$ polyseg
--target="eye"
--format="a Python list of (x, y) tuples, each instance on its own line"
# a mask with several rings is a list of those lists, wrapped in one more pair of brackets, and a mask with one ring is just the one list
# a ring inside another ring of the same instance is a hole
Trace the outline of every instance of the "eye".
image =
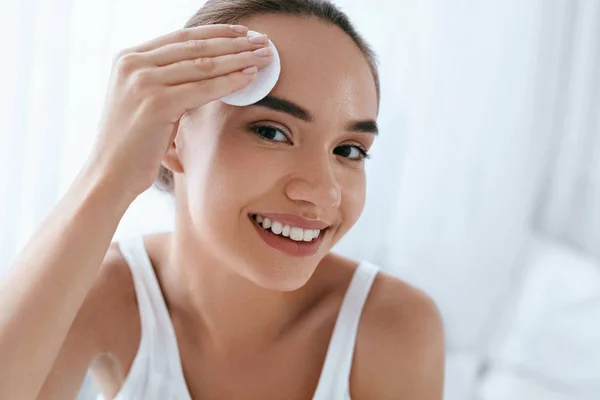
[[(255, 133), (260, 138), (267, 141), (277, 143), (286, 142), (291, 142), (287, 134), (281, 129), (271, 125), (261, 124), (263, 125), (255, 125), (250, 127), (249, 130)], [(344, 146), (339, 146), (334, 150), (334, 154), (342, 155), (352, 161), (357, 162), (362, 162), (366, 159), (370, 158), (370, 154), (361, 145), (342, 145)], [(279, 135), (281, 140), (275, 139)], [(340, 151), (337, 149), (343, 149)]]
[[(252, 132), (257, 134), (261, 139), (266, 140), (272, 142), (281, 142), (290, 141), (287, 135), (280, 129), (270, 125), (256, 125), (249, 128)], [(278, 135), (283, 140), (275, 139)]]
[[(352, 161), (357, 162), (362, 162), (366, 159), (370, 158), (370, 154), (361, 146), (355, 145), (344, 145), (342, 146), (338, 146), (334, 152), (336, 154), (342, 155)], [(337, 149), (344, 149), (338, 153)], [(353, 154), (354, 149), (354, 156)]]

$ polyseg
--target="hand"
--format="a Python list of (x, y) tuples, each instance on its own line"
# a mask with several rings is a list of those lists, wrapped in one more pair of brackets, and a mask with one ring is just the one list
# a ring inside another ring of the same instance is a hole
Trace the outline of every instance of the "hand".
[[(89, 162), (95, 171), (99, 171), (106, 181), (115, 182), (135, 198), (153, 184), (166, 151), (175, 138), (180, 118), (186, 110), (196, 108), (223, 97), (245, 87), (256, 78), (256, 69), (266, 67), (273, 59), (266, 37), (263, 43), (251, 43), (245, 33), (236, 32), (228, 25), (208, 25), (176, 31), (143, 44), (119, 52), (114, 62), (97, 140), (92, 151)], [(267, 49), (267, 56), (260, 56), (252, 52), (263, 47)]]

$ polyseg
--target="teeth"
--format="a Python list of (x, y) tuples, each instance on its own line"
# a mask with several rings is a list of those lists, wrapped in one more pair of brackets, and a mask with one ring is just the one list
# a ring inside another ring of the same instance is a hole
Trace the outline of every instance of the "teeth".
[(314, 230), (310, 229), (311, 230), (304, 230), (303, 233), (303, 241), (308, 242), (312, 240), (315, 235)]
[(270, 219), (269, 218), (265, 218), (262, 223), (262, 224), (265, 229), (269, 229), (271, 227), (271, 223), (272, 224)]
[(271, 229), (273, 233), (277, 234), (281, 234), (283, 229), (283, 225), (279, 222), (275, 221), (272, 224)]
[(254, 215), (253, 218), (264, 228), (268, 230), (270, 229), (274, 234), (285, 236), (290, 238), (291, 240), (309, 242), (318, 237), (321, 231), (317, 229), (304, 229), (297, 227), (293, 227), (289, 225), (285, 225), (277, 221), (273, 221), (266, 217), (263, 217), (259, 215)]
[(292, 227), (291, 229), (290, 238), (297, 241), (302, 241), (303, 239), (303, 229), (298, 227)]

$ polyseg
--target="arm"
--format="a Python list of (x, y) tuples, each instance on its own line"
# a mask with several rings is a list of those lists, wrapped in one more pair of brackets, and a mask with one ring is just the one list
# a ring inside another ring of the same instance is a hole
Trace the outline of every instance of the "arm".
[(97, 275), (119, 222), (132, 200), (118, 193), (126, 193), (104, 181), (100, 175), (84, 167), (73, 184), (17, 256), (7, 275), (0, 282), (0, 380), (0, 399), (34, 399), (38, 394), (55, 361), (71, 327)]

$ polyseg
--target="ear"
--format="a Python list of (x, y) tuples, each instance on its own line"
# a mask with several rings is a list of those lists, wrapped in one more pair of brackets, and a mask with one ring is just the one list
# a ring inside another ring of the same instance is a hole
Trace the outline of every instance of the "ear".
[(176, 122), (173, 131), (171, 135), (170, 142), (169, 146), (163, 158), (162, 165), (174, 173), (183, 173), (183, 167), (180, 158), (177, 145), (177, 137), (179, 132), (180, 124), (181, 119)]

